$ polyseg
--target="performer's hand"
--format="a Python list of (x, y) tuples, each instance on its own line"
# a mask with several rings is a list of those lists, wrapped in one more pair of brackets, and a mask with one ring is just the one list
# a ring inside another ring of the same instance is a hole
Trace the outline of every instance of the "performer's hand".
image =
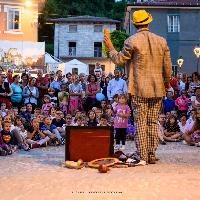
[(106, 35), (104, 35), (104, 42), (105, 46), (109, 49), (107, 50), (112, 50), (114, 48), (111, 40), (110, 37), (109, 37)]

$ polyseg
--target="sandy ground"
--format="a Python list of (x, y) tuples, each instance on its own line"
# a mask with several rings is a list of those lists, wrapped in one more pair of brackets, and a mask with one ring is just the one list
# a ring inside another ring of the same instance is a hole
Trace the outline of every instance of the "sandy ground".
[[(0, 157), (0, 200), (88, 200), (174, 200), (200, 200), (200, 148), (187, 146), (180, 143), (169, 143), (165, 146), (160, 146), (158, 150), (158, 156), (161, 160), (155, 165), (149, 165), (147, 166), (122, 169), (112, 169), (108, 174), (100, 174), (97, 170), (93, 169), (72, 170), (61, 167), (61, 164), (64, 160), (64, 147), (51, 147), (31, 150), (30, 152), (21, 151), (11, 156), (5, 157)], [(134, 152), (134, 146), (133, 142), (128, 142), (127, 152)]]

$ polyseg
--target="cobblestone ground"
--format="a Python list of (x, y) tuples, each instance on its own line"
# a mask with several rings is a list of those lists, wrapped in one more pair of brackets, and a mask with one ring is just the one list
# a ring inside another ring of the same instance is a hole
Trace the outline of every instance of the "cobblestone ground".
[[(64, 160), (64, 147), (51, 147), (31, 150), (30, 152), (21, 151), (11, 156), (5, 157), (0, 157), (0, 200), (76, 200), (166, 200), (200, 200), (200, 148), (187, 146), (180, 143), (169, 143), (165, 146), (160, 146), (158, 150), (158, 156), (160, 160), (158, 164), (139, 167), (120, 169), (112, 169), (108, 174), (100, 174), (97, 170), (87, 168), (80, 170), (72, 170), (61, 167), (61, 164)], [(127, 152), (134, 152), (134, 143), (129, 141), (127, 144)]]

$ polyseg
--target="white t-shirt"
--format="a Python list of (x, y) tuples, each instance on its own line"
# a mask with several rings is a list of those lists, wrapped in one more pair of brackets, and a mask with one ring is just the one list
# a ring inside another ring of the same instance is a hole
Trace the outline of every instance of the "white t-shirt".
[(178, 124), (180, 128), (181, 133), (185, 133), (186, 127), (187, 127), (187, 123), (183, 126), (181, 122), (178, 123)]
[(191, 121), (190, 123), (187, 121), (185, 129), (185, 133), (189, 131), (191, 131), (192, 127), (193, 128), (195, 121)]
[(162, 125), (161, 126), (160, 122), (158, 122), (159, 129), (158, 130), (160, 134), (160, 135), (164, 136), (164, 129)]
[(24, 139), (28, 138), (27, 137), (27, 131), (25, 130), (23, 130), (19, 127), (15, 126), (15, 128)]
[(181, 95), (182, 90), (185, 90), (185, 84), (181, 79), (178, 85), (178, 87)]

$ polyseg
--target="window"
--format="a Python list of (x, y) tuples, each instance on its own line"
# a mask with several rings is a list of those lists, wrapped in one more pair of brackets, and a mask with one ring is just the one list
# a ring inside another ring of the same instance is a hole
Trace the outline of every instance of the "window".
[(21, 27), (19, 26), (21, 25), (20, 22), (20, 9), (14, 8), (10, 8), (8, 11), (8, 19), (7, 17), (8, 21), (7, 19), (8, 23), (8, 30), (20, 30)]
[(103, 71), (105, 71), (105, 65), (101, 65), (102, 72)]
[(76, 42), (69, 42), (69, 56), (76, 56)]
[(100, 42), (94, 42), (94, 57), (102, 57), (102, 43)]
[(173, 76), (176, 76), (178, 72), (178, 66), (177, 65), (173, 65), (172, 68)]
[(103, 32), (103, 26), (101, 25), (94, 25), (94, 32)]
[(178, 15), (168, 15), (168, 32), (180, 32), (180, 16)]
[(77, 32), (77, 25), (69, 25), (69, 32), (72, 33)]
[(78, 75), (78, 68), (72, 68), (72, 73), (73, 75), (76, 74)]
[(89, 74), (94, 74), (95, 66), (94, 64), (89, 64)]

